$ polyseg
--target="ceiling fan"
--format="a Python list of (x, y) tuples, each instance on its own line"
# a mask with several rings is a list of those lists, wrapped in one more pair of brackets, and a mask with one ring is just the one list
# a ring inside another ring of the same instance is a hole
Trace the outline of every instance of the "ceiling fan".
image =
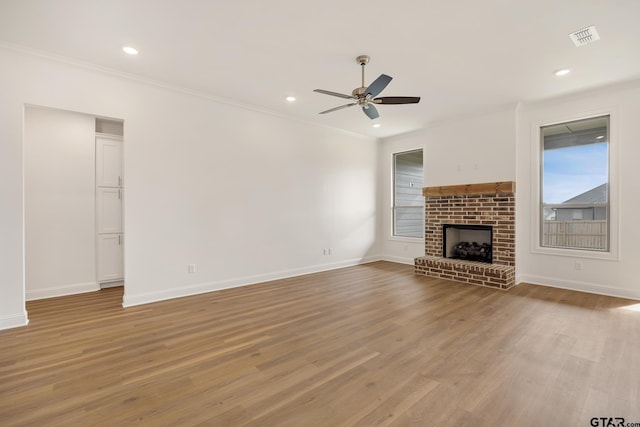
[(352, 95), (348, 95), (320, 89), (314, 89), (315, 92), (351, 100), (351, 103), (320, 112), (319, 114), (325, 114), (345, 108), (357, 105), (361, 106), (363, 112), (371, 119), (379, 118), (379, 114), (374, 104), (404, 104), (419, 103), (420, 97), (395, 96), (383, 97), (375, 97), (382, 92), (392, 79), (389, 75), (382, 74), (367, 87), (365, 87), (364, 78), (366, 64), (368, 64), (370, 57), (366, 55), (360, 55), (355, 60), (361, 65), (362, 75), (362, 85), (352, 91)]

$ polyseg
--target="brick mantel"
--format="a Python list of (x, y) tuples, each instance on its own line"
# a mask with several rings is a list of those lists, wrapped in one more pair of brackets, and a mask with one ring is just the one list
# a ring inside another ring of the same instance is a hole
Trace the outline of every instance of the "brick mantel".
[[(507, 289), (515, 285), (515, 183), (510, 181), (422, 188), (425, 199), (425, 256), (415, 258), (415, 273), (485, 286)], [(493, 230), (493, 263), (489, 264), (444, 258), (442, 253), (443, 231), (443, 224), (470, 224), (491, 226)]]

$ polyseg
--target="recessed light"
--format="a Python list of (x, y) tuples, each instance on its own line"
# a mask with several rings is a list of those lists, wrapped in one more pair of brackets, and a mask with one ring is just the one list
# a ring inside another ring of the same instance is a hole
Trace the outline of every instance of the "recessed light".
[(555, 75), (561, 77), (559, 76), (564, 76), (570, 73), (571, 71), (571, 70), (567, 68), (562, 68), (564, 69), (560, 69), (554, 72)]
[(381, 125), (380, 123), (376, 123), (372, 125), (374, 128), (378, 128), (382, 126)]
[(296, 101), (296, 97), (292, 96), (287, 96), (286, 99), (288, 102), (294, 102)]
[(599, 135), (601, 136), (597, 136), (596, 139), (599, 140), (603, 139), (605, 136), (603, 135)]
[(138, 54), (138, 50), (130, 46), (124, 46), (122, 49), (124, 52), (130, 55), (136, 55)]

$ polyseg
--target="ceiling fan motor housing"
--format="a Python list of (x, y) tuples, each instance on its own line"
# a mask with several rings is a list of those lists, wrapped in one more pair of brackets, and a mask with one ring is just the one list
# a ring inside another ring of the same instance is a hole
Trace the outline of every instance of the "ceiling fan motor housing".
[(359, 97), (365, 94), (366, 87), (358, 87), (352, 91), (352, 95), (358, 97)]
[(367, 55), (361, 55), (357, 57), (356, 60), (360, 65), (365, 65), (369, 63), (370, 57)]

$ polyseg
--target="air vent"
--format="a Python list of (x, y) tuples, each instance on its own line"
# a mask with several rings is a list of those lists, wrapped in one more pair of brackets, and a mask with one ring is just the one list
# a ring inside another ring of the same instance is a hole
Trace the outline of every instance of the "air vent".
[(600, 39), (599, 35), (595, 27), (596, 26), (590, 26), (569, 34), (570, 39), (574, 42), (574, 44), (578, 47), (594, 42)]

